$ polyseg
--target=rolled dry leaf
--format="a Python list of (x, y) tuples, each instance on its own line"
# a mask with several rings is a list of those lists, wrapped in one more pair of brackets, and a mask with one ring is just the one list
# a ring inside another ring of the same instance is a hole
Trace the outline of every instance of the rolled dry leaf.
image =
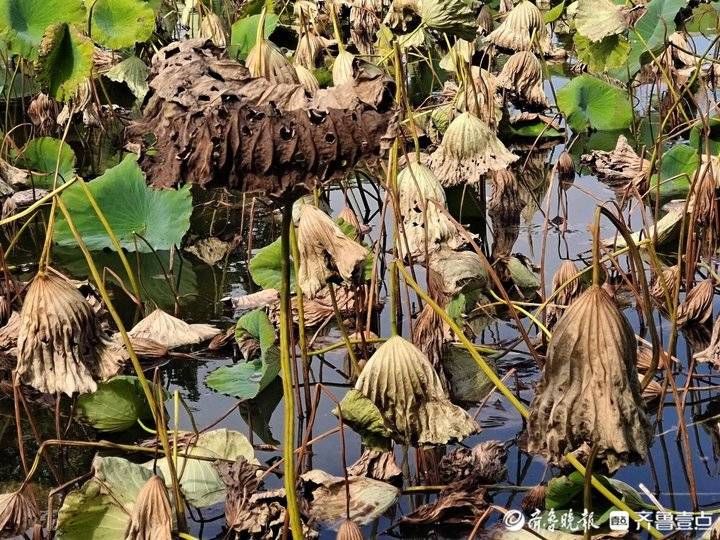
[(241, 528), (244, 522), (248, 522), (249, 512), (248, 514), (250, 497), (256, 493), (261, 482), (257, 474), (260, 467), (249, 462), (244, 457), (240, 457), (234, 462), (216, 462), (215, 467), (226, 488), (225, 516), (228, 527), (232, 529)]
[(652, 298), (662, 310), (667, 311), (667, 305), (668, 301), (673, 302), (675, 298), (679, 283), (680, 270), (678, 264), (665, 268), (656, 276), (649, 291)]
[(343, 521), (337, 533), (336, 538), (338, 540), (363, 540), (362, 532), (360, 528), (354, 521), (345, 519), (347, 520)]
[(0, 326), (4, 326), (8, 322), (13, 311), (9, 301), (5, 295), (0, 295)]
[(475, 251), (455, 251), (448, 248), (443, 248), (430, 256), (429, 267), (437, 279), (436, 285), (440, 287), (440, 291), (447, 299), (468, 288), (484, 288), (488, 280), (487, 273), (481, 257)]
[(24, 534), (30, 528), (40, 519), (40, 513), (32, 490), (28, 485), (19, 490), (11, 493), (0, 494), (0, 531), (3, 537), (12, 537)]
[(542, 377), (531, 405), (528, 426), (528, 451), (545, 455), (552, 463), (558, 463), (565, 453), (577, 449), (585, 443), (597, 448), (599, 461), (612, 473), (624, 464), (645, 459), (652, 439), (652, 428), (644, 412), (636, 366), (637, 358), (637, 342), (631, 326), (610, 297), (601, 287), (594, 285), (572, 304), (557, 323), (548, 347), (547, 358)]
[(253, 77), (262, 77), (273, 83), (280, 84), (297, 84), (299, 83), (295, 69), (279, 48), (265, 37), (263, 30), (265, 26), (265, 12), (263, 9), (258, 25), (255, 44), (248, 54), (246, 61), (246, 65), (248, 70)]
[(347, 472), (349, 476), (363, 476), (377, 480), (394, 484), (398, 482), (402, 482), (402, 471), (397, 465), (393, 451), (384, 451), (366, 448), (356, 462), (347, 468)]
[(446, 343), (452, 341), (452, 336), (449, 326), (444, 321), (429, 304), (425, 304), (423, 308), (415, 321), (412, 330), (412, 340), (425, 355), (434, 367), (440, 367)]
[(507, 459), (507, 450), (503, 442), (492, 440), (482, 442), (471, 448), (459, 448), (442, 457), (439, 465), (441, 479), (444, 484), (451, 484), (469, 476), (475, 476), (476, 483), (483, 484), (494, 484), (502, 482), (507, 476), (507, 469), (505, 464)]
[(362, 237), (365, 226), (361, 224), (359, 219), (357, 215), (350, 206), (347, 205), (342, 208), (337, 217), (338, 221), (341, 220), (347, 224), (351, 226), (358, 236), (358, 237)]
[(430, 167), (445, 188), (463, 183), (476, 184), (486, 172), (505, 169), (518, 158), (507, 149), (490, 127), (477, 117), (465, 111), (451, 122), (440, 145), (431, 156), (429, 162)]
[(646, 178), (650, 170), (650, 162), (638, 155), (629, 143), (624, 135), (619, 135), (615, 148), (611, 151), (594, 150), (589, 154), (582, 154), (581, 163), (590, 167), (597, 175), (598, 179), (615, 189), (624, 189), (630, 187), (636, 187), (641, 192), (645, 192)]
[(208, 340), (220, 333), (219, 329), (211, 325), (205, 324), (190, 324), (169, 314), (158, 308), (149, 315), (137, 323), (128, 333), (132, 339), (145, 339), (154, 341), (170, 349), (200, 343)]
[(690, 324), (704, 324), (712, 318), (713, 312), (714, 286), (713, 280), (710, 278), (697, 283), (687, 294), (683, 303), (678, 307), (677, 314), (677, 324), (681, 327)]
[(312, 27), (308, 27), (307, 32), (302, 32), (299, 37), (298, 44), (295, 51), (295, 63), (309, 70), (315, 69), (321, 54), (324, 50), (336, 43), (335, 39), (328, 39), (317, 33)]
[(199, 30), (199, 37), (208, 38), (216, 45), (219, 47), (225, 47), (227, 44), (226, 34), (223, 25), (222, 21), (218, 15), (211, 11), (209, 11), (203, 15)]
[(511, 9), (501, 24), (484, 39), (485, 42), (491, 43), (500, 48), (515, 51), (537, 51), (543, 53), (548, 52), (550, 48), (549, 38), (542, 13), (532, 1), (522, 0), (516, 6)]
[(410, 342), (398, 336), (393, 336), (380, 346), (367, 363), (354, 388), (378, 407), (387, 424), (401, 441), (412, 445), (435, 444), (445, 444), (451, 440), (461, 440), (480, 429), (476, 421), (463, 409), (451, 403), (446, 395), (439, 378), (425, 355)]
[(54, 130), (56, 126), (56, 120), (58, 112), (57, 104), (44, 92), (40, 92), (30, 103), (27, 109), (28, 116), (36, 130), (36, 134), (41, 136), (50, 135)]
[(319, 90), (320, 86), (318, 81), (314, 74), (311, 71), (299, 64), (294, 65), (300, 85), (304, 88), (307, 93), (312, 95)]
[(16, 346), (20, 328), (20, 316), (17, 311), (13, 311), (10, 316), (7, 322), (0, 330), (0, 350), (6, 352), (10, 349)]
[(510, 91), (522, 102), (534, 107), (548, 108), (548, 102), (543, 87), (543, 76), (541, 63), (531, 51), (520, 51), (510, 56), (497, 78), (497, 86)]
[(343, 49), (338, 54), (333, 63), (332, 72), (333, 84), (336, 86), (349, 83), (354, 79), (354, 69), (355, 55)]
[[(655, 380), (651, 380), (648, 385), (644, 388), (642, 392), (642, 396), (647, 406), (655, 402), (661, 397), (662, 393), (662, 385)], [(642, 375), (639, 375), (637, 380), (642, 381), (643, 377)]]
[[(639, 341), (638, 345), (637, 368), (638, 372), (644, 373), (650, 369), (652, 360), (653, 351), (651, 345)], [(657, 369), (665, 369), (667, 366), (673, 364), (669, 354), (664, 349), (660, 352)]]
[(361, 277), (368, 252), (365, 247), (347, 237), (328, 215), (318, 208), (309, 204), (300, 206), (297, 239), (300, 259), (298, 282), (305, 296), (312, 298), (331, 280), (338, 279), (350, 282), (356, 281)]
[(119, 372), (122, 357), (113, 347), (113, 341), (105, 335), (91, 306), (69, 281), (55, 274), (39, 273), (33, 280), (27, 292), (20, 315), (17, 346), (18, 354), (17, 374), (22, 382), (31, 386), (44, 393), (64, 393), (70, 396), (75, 392), (84, 393), (94, 392), (97, 387), (96, 380), (104, 380)]
[(145, 484), (138, 494), (133, 507), (130, 526), (126, 536), (126, 540), (171, 540), (173, 519), (170, 501), (164, 480), (159, 476), (153, 475)]

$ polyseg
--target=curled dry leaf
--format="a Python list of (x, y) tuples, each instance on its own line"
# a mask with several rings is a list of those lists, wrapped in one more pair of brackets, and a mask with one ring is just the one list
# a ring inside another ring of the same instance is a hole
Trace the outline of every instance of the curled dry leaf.
[(295, 68), (298, 78), (299, 83), (304, 89), (307, 93), (312, 95), (317, 92), (320, 88), (319, 82), (315, 76), (311, 71), (304, 67), (298, 64), (295, 64)]
[(687, 294), (683, 303), (678, 307), (677, 314), (677, 324), (681, 327), (690, 324), (697, 324), (701, 325), (711, 320), (713, 313), (714, 285), (713, 280), (709, 278), (697, 283)]
[(12, 537), (23, 534), (40, 520), (40, 513), (32, 490), (29, 486), (25, 486), (17, 491), (0, 495), (0, 533), (5, 537)]
[(279, 292), (275, 289), (269, 288), (271, 289), (264, 289), (255, 293), (238, 296), (232, 295), (229, 298), (233, 308), (236, 310), (242, 310), (242, 311), (255, 309), (268, 306), (277, 303), (279, 300)]
[(515, 51), (535, 51), (543, 53), (548, 52), (550, 48), (549, 38), (542, 13), (532, 1), (522, 0), (516, 6), (512, 8), (499, 26), (483, 40), (500, 48)]
[(381, 0), (354, 0), (351, 4), (349, 17), (350, 27), (350, 37), (361, 55), (370, 56), (374, 51), (374, 45), (377, 33), (380, 29), (381, 15), (383, 7)]
[(556, 170), (560, 187), (567, 190), (574, 182), (576, 172), (573, 158), (567, 150), (563, 150), (563, 151), (558, 158), (556, 165)]
[(209, 11), (202, 16), (202, 20), (200, 24), (199, 33), (198, 37), (210, 39), (217, 47), (225, 47), (227, 43), (226, 35), (221, 18), (212, 11)]
[(356, 462), (347, 468), (347, 473), (349, 476), (366, 477), (384, 482), (395, 484), (402, 481), (402, 471), (397, 465), (393, 451), (385, 451), (374, 449), (365, 449)]
[(33, 280), (27, 292), (20, 315), (17, 346), (18, 354), (17, 374), (21, 381), (45, 393), (65, 393), (70, 396), (75, 392), (82, 393), (94, 392), (97, 387), (96, 380), (104, 380), (114, 375), (119, 371), (122, 358), (112, 346), (113, 342), (104, 332), (91, 306), (68, 280), (55, 274), (39, 273)]
[(416, 346), (401, 337), (393, 336), (380, 346), (370, 359), (358, 379), (355, 389), (375, 404), (398, 439), (409, 444), (444, 444), (451, 440), (461, 440), (479, 430), (479, 426), (465, 410), (451, 403), (445, 394), (441, 381), (427, 358)]
[(651, 441), (652, 429), (644, 413), (636, 367), (637, 345), (634, 333), (630, 325), (608, 294), (600, 286), (592, 286), (566, 310), (556, 326), (548, 347), (547, 359), (541, 380), (531, 405), (528, 426), (528, 451), (542, 454), (556, 464), (566, 452), (576, 449), (586, 442), (598, 449), (598, 458), (611, 473), (624, 464), (645, 458)]
[(507, 477), (507, 469), (505, 465), (507, 454), (505, 445), (499, 441), (485, 441), (478, 444), (471, 449), (465, 448), (459, 448), (442, 457), (439, 467), (442, 482), (449, 484), (470, 476), (475, 476), (478, 484), (494, 484), (499, 483)]
[(40, 92), (30, 103), (27, 109), (28, 115), (38, 135), (43, 136), (51, 135), (56, 126), (56, 120), (58, 112), (56, 103), (44, 92)]
[[(662, 385), (655, 380), (651, 380), (647, 386), (642, 390), (642, 396), (645, 402), (648, 406), (655, 403), (661, 397), (662, 393)], [(639, 375), (637, 380), (642, 381), (643, 377)]]
[(189, 324), (159, 309), (156, 310), (136, 324), (128, 333), (131, 338), (142, 338), (152, 340), (170, 349), (203, 342), (208, 340), (220, 333), (219, 329), (211, 325), (205, 324)]
[(445, 248), (432, 255), (429, 262), (430, 271), (434, 273), (443, 296), (451, 297), (468, 288), (484, 288), (488, 279), (484, 264), (480, 256), (473, 251), (455, 251)]
[(491, 8), (487, 4), (483, 4), (479, 12), (476, 20), (477, 28), (477, 34), (480, 36), (485, 36), (492, 32), (494, 25), (493, 18), (493, 14)]
[(624, 135), (619, 135), (615, 148), (611, 151), (594, 150), (590, 153), (581, 155), (581, 163), (588, 166), (598, 175), (598, 179), (615, 189), (624, 189), (628, 187), (636, 187), (641, 192), (646, 191), (642, 188), (646, 183), (646, 177), (650, 170), (650, 162), (638, 155), (629, 143)]
[(473, 492), (461, 491), (453, 491), (441, 497), (435, 502), (420, 506), (413, 512), (403, 517), (400, 522), (400, 526), (411, 527), (421, 527), (439, 524), (446, 526), (472, 526), (485, 511), (488, 505), (485, 489), (479, 489)]
[(336, 86), (352, 82), (354, 78), (354, 71), (355, 55), (342, 48), (333, 62), (332, 73), (333, 84)]
[(582, 284), (578, 276), (579, 270), (573, 261), (566, 260), (560, 266), (553, 276), (552, 281), (552, 294), (554, 298), (551, 305), (547, 310), (547, 315), (546, 326), (551, 329), (553, 328), (562, 315), (564, 308), (570, 305), (582, 294), (583, 290)]
[(164, 481), (160, 476), (154, 475), (146, 483), (140, 491), (133, 506), (130, 526), (126, 536), (126, 540), (172, 540), (173, 516), (169, 496)]
[(668, 306), (668, 302), (673, 302), (676, 297), (679, 284), (680, 270), (678, 264), (664, 268), (655, 278), (649, 291), (652, 298), (663, 311), (667, 312)]
[(308, 203), (300, 206), (297, 233), (297, 240), (300, 258), (298, 280), (303, 293), (311, 299), (331, 280), (357, 281), (361, 277), (368, 252), (366, 248), (347, 237), (328, 215), (318, 208)]
[(430, 158), (429, 165), (443, 186), (449, 187), (466, 182), (472, 184), (478, 183), (485, 172), (505, 169), (518, 158), (508, 150), (488, 125), (474, 115), (465, 111), (451, 122), (445, 134), (441, 143)]
[[(653, 353), (652, 346), (646, 343), (639, 342), (638, 347), (637, 367), (638, 371), (643, 373), (649, 370), (651, 366), (652, 356)], [(664, 350), (662, 350), (659, 356), (658, 365), (658, 369), (665, 369), (670, 365), (672, 365), (673, 361), (668, 353)]]
[[(346, 507), (347, 499), (345, 478), (333, 476), (319, 469), (315, 469), (307, 472), (300, 477), (305, 484), (306, 492), (310, 501), (310, 507), (309, 514), (312, 519), (336, 529), (347, 518)], [(373, 521), (387, 511), (397, 500), (401, 491), (393, 485), (364, 477), (348, 477), (350, 499), (349, 504), (349, 518), (361, 526)]]
[(235, 531), (250, 530), (252, 526), (248, 527), (248, 522), (252, 522), (256, 517), (249, 505), (251, 497), (257, 492), (260, 482), (258, 475), (259, 466), (249, 462), (244, 457), (240, 457), (234, 462), (216, 462), (215, 467), (226, 488), (225, 514), (227, 526)]
[[(425, 304), (422, 310), (418, 316), (412, 328), (412, 340), (428, 358), (428, 359), (435, 368), (439, 367), (445, 349), (445, 345), (453, 338), (449, 326), (444, 321), (429, 304)], [(447, 301), (443, 297), (442, 306)]]
[(13, 312), (12, 307), (10, 303), (5, 295), (0, 295), (0, 326), (5, 326), (9, 320)]
[(712, 333), (709, 346), (705, 349), (697, 354), (696, 359), (703, 362), (710, 362), (714, 364), (716, 368), (720, 368), (720, 316), (715, 322)]
[(519, 101), (534, 107), (547, 108), (548, 102), (543, 87), (543, 78), (542, 67), (536, 55), (529, 51), (519, 51), (511, 56), (504, 65), (502, 70), (497, 78), (497, 86), (513, 92)]
[(0, 350), (7, 352), (8, 351), (16, 346), (20, 328), (20, 316), (17, 311), (13, 311), (10, 315), (7, 322), (0, 330)]

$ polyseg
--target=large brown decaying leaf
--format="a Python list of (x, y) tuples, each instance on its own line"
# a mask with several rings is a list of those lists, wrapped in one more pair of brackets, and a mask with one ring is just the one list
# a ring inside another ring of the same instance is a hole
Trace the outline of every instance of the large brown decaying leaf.
[(645, 415), (636, 368), (637, 342), (631, 326), (610, 297), (601, 287), (594, 285), (572, 304), (557, 323), (548, 347), (547, 359), (542, 377), (531, 405), (528, 426), (528, 450), (546, 456), (551, 462), (558, 463), (566, 452), (576, 449), (586, 442), (598, 450), (598, 459), (611, 473), (627, 462), (644, 459), (651, 441), (652, 429)]
[(488, 504), (484, 488), (471, 492), (461, 490), (451, 492), (441, 497), (435, 502), (423, 505), (401, 519), (400, 526), (413, 527), (428, 526), (436, 524), (441, 524), (445, 526), (472, 526), (487, 508)]
[(20, 490), (10, 493), (0, 494), (0, 531), (3, 537), (12, 537), (23, 534), (37, 522), (40, 520), (40, 513), (33, 493), (30, 487), (26, 486)]
[(28, 289), (20, 315), (17, 349), (18, 360), (17, 373), (21, 381), (45, 393), (65, 393), (71, 396), (74, 392), (83, 393), (94, 392), (97, 387), (96, 380), (104, 380), (116, 374), (119, 370), (122, 358), (114, 347), (111, 339), (105, 335), (91, 306), (69, 281), (57, 275), (44, 272), (36, 275)]
[(645, 191), (646, 177), (650, 169), (650, 162), (638, 155), (628, 142), (624, 135), (619, 135), (615, 148), (611, 151), (594, 150), (581, 156), (581, 163), (590, 167), (597, 175), (599, 180), (616, 189), (624, 189), (630, 187), (635, 187), (641, 192)]
[(349, 18), (350, 24), (350, 38), (357, 48), (361, 55), (368, 56), (374, 52), (374, 45), (377, 33), (380, 27), (383, 4), (381, 0), (356, 0), (351, 3)]
[(158, 308), (135, 325), (128, 333), (131, 338), (142, 338), (152, 340), (170, 349), (203, 342), (208, 340), (220, 333), (219, 329), (211, 325), (205, 324), (190, 324), (169, 314)]
[[(309, 98), (300, 84), (275, 84), (263, 78), (253, 78), (242, 65), (223, 56), (224, 52), (209, 41), (200, 39), (172, 43), (159, 51), (153, 61), (149, 90), (142, 118), (130, 126), (126, 133), (129, 142), (144, 148), (149, 144), (155, 151), (142, 153), (141, 164), (155, 187), (172, 187), (179, 182), (205, 184), (213, 183), (249, 191), (260, 191), (277, 198), (294, 197), (346, 170), (362, 158), (378, 151), (381, 138), (388, 126), (391, 82), (381, 71), (362, 70), (351, 83), (318, 92)], [(148, 134), (156, 140), (148, 142)]]
[(491, 43), (500, 48), (515, 51), (527, 51), (548, 52), (550, 48), (549, 37), (544, 21), (542, 12), (530, 0), (522, 0), (516, 6), (511, 9), (501, 24), (484, 39), (485, 42)]
[(458, 448), (443, 457), (439, 466), (442, 483), (449, 484), (470, 476), (475, 476), (475, 481), (479, 484), (494, 484), (499, 483), (507, 477), (507, 469), (505, 465), (507, 457), (507, 451), (505, 446), (501, 441), (483, 441), (472, 448)]
[(710, 278), (697, 283), (687, 294), (684, 301), (679, 306), (677, 312), (677, 322), (678, 326), (684, 326), (690, 324), (704, 324), (712, 318), (713, 313), (714, 281)]
[(536, 55), (529, 51), (521, 51), (512, 55), (506, 62), (497, 78), (497, 86), (510, 91), (522, 102), (534, 107), (547, 108), (548, 102), (543, 87), (543, 77), (542, 66)]
[(380, 346), (367, 363), (357, 381), (355, 388), (378, 407), (386, 423), (401, 441), (410, 444), (444, 444), (451, 440), (461, 440), (479, 430), (479, 426), (465, 410), (451, 403), (446, 395), (439, 377), (425, 355), (411, 343), (399, 336), (393, 336)]
[(582, 294), (583, 286), (578, 276), (579, 270), (573, 261), (565, 260), (560, 266), (553, 276), (552, 281), (552, 291), (554, 298), (547, 310), (546, 326), (550, 329), (552, 329), (561, 316), (565, 308), (570, 305)]
[(297, 241), (299, 253), (299, 265), (298, 282), (305, 296), (312, 298), (329, 282), (339, 279), (349, 282), (355, 282), (362, 276), (364, 265), (368, 252), (364, 246), (347, 237), (328, 215), (317, 207), (310, 204), (300, 205), (297, 232)]
[(138, 494), (133, 509), (129, 529), (126, 535), (126, 540), (172, 540), (173, 516), (169, 496), (164, 481), (160, 476), (154, 475), (147, 481)]
[(375, 449), (365, 449), (356, 462), (347, 468), (347, 472), (349, 476), (362, 476), (377, 480), (394, 484), (402, 481), (402, 471), (397, 465), (393, 451), (383, 451)]
[(241, 457), (232, 463), (224, 461), (216, 463), (215, 467), (226, 488), (225, 516), (228, 527), (234, 530), (241, 530), (246, 527), (247, 522), (253, 514), (248, 505), (251, 498), (257, 491), (260, 484), (258, 474), (259, 466), (248, 462), (245, 458)]

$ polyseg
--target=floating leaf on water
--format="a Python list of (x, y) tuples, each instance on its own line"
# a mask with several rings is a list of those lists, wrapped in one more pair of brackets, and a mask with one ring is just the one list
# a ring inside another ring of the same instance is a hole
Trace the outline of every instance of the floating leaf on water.
[(97, 388), (96, 380), (105, 380), (118, 372), (122, 358), (115, 352), (109, 337), (105, 335), (89, 303), (68, 280), (54, 274), (42, 273), (36, 275), (28, 289), (20, 315), (17, 349), (18, 360), (17, 373), (21, 381), (42, 392), (51, 394), (64, 393), (71, 397), (74, 393), (94, 392)]
[(125, 59), (114, 66), (104, 73), (107, 78), (115, 82), (121, 83), (125, 83), (129, 89), (139, 101), (143, 100), (149, 88), (147, 80), (149, 75), (149, 68), (141, 59), (134, 55)]
[(173, 516), (168, 492), (164, 482), (160, 476), (155, 475), (150, 478), (139, 492), (132, 512), (129, 529), (125, 540), (171, 540), (173, 527)]
[(560, 110), (565, 116), (569, 125), (577, 132), (583, 132), (590, 129), (605, 130), (617, 130), (629, 127), (633, 119), (632, 106), (626, 91), (597, 78), (587, 75), (581, 75), (574, 78), (565, 86), (557, 91), (557, 104)]
[(465, 526), (472, 527), (485, 512), (488, 506), (488, 502), (486, 498), (486, 493), (483, 488), (472, 492), (461, 490), (451, 492), (439, 497), (437, 501), (422, 505), (409, 514), (404, 516), (400, 521), (400, 527), (426, 527), (435, 525), (450, 526)]
[(541, 381), (531, 405), (528, 427), (529, 440), (528, 449), (546, 456), (551, 462), (558, 462), (566, 452), (576, 449), (586, 442), (598, 449), (598, 458), (612, 473), (624, 464), (645, 458), (652, 439), (652, 429), (644, 413), (636, 367), (637, 357), (637, 344), (632, 327), (607, 293), (600, 286), (592, 286), (566, 310), (556, 326), (549, 344), (547, 358)]
[[(145, 178), (134, 156), (128, 154), (119, 165), (106, 170), (102, 176), (86, 184), (87, 188), (95, 199), (122, 247), (131, 251), (147, 252), (157, 250), (168, 250), (180, 244), (185, 233), (189, 228), (192, 209), (192, 198), (188, 187), (177, 190), (157, 190), (146, 185)], [(80, 185), (74, 185), (62, 192), (62, 198), (82, 238), (90, 249), (97, 250), (114, 247)], [(60, 216), (57, 221), (53, 237), (59, 245), (70, 246), (77, 244), (66, 220)]]
[(520, 51), (509, 57), (497, 78), (497, 86), (508, 90), (514, 93), (520, 101), (534, 107), (547, 108), (548, 102), (543, 87), (543, 74), (540, 62), (533, 52), (526, 51)]
[(476, 184), (486, 172), (504, 169), (519, 158), (508, 150), (488, 125), (468, 111), (460, 115), (452, 121), (447, 129), (440, 145), (430, 157), (429, 165), (444, 187), (449, 187), (463, 183)]
[(548, 52), (550, 48), (549, 38), (542, 13), (533, 2), (526, 0), (521, 0), (516, 6), (512, 8), (500, 25), (487, 36), (483, 41), (491, 43), (500, 48), (515, 51), (535, 51), (543, 53)]
[[(93, 66), (93, 44), (91, 40), (66, 24), (60, 23), (48, 27), (40, 44), (38, 61), (40, 77), (48, 87), (49, 94), (58, 101), (66, 101), (73, 98), (82, 85), (91, 77)], [(45, 12), (48, 8), (44, 6), (36, 8)]]
[(710, 278), (697, 283), (687, 294), (684, 301), (678, 308), (677, 313), (677, 324), (681, 327), (690, 324), (702, 325), (711, 319), (713, 314), (714, 284), (713, 280)]
[(452, 404), (445, 394), (440, 379), (425, 355), (411, 343), (399, 336), (393, 336), (380, 346), (367, 363), (357, 381), (355, 389), (374, 403), (381, 413), (387, 426), (391, 428), (395, 438), (409, 444), (444, 444), (451, 440), (461, 440), (479, 430), (479, 426), (465, 410)]
[(701, 161), (700, 157), (696, 151), (690, 146), (682, 144), (677, 144), (662, 154), (658, 174), (651, 177), (650, 186), (647, 193), (654, 198), (658, 197), (662, 201), (688, 198), (691, 182)]
[(220, 462), (215, 465), (217, 471), (226, 487), (227, 493), (225, 504), (225, 516), (228, 527), (235, 530), (243, 527), (243, 523), (248, 520), (248, 503), (257, 490), (261, 482), (258, 476), (259, 467), (240, 456), (235, 462)]
[(210, 339), (221, 332), (213, 325), (203, 324), (189, 324), (159, 309), (157, 309), (135, 325), (128, 334), (134, 338), (140, 338), (151, 339), (171, 349), (188, 345), (197, 344)]
[(40, 518), (40, 514), (31, 486), (25, 486), (17, 491), (9, 493), (0, 494), (0, 532), (3, 536), (12, 537), (22, 535), (35, 524), (39, 522)]
[[(311, 499), (310, 512), (311, 518), (333, 528), (337, 528), (347, 516), (346, 509), (346, 483), (344, 478), (333, 476), (321, 470), (315, 469), (303, 474), (300, 478), (305, 483)], [(348, 477), (350, 500), (350, 519), (361, 525), (369, 523), (378, 518), (396, 502), (400, 494), (400, 490), (391, 484), (363, 477)]]
[(597, 42), (608, 36), (622, 33), (628, 28), (628, 22), (623, 11), (623, 7), (614, 3), (610, 0), (579, 0), (575, 16), (575, 24), (578, 33), (594, 42)]
[[(117, 432), (126, 430), (137, 424), (138, 420), (146, 421), (153, 418), (151, 410), (139, 381), (138, 377), (120, 375), (99, 384), (95, 392), (79, 395), (76, 408), (76, 414), (79, 419), (91, 425), (96, 429), (103, 432)], [(154, 392), (156, 396), (161, 394)]]
[(52, 189), (54, 184), (56, 165), (58, 169), (57, 183), (58, 186), (72, 179), (75, 175), (76, 156), (70, 145), (52, 137), (40, 137), (29, 141), (22, 152), (18, 163), (23, 167), (31, 172), (28, 183), (36, 187)]
[(620, 135), (616, 142), (615, 148), (611, 151), (594, 150), (589, 154), (581, 155), (581, 161), (584, 165), (588, 165), (597, 174), (599, 179), (614, 188), (624, 188), (628, 186), (638, 186), (641, 193), (645, 190), (641, 187), (644, 183), (644, 179), (650, 168), (650, 162), (638, 155), (629, 143), (624, 135)]
[(429, 28), (467, 40), (473, 40), (476, 35), (476, 21), (475, 13), (469, 4), (463, 0), (419, 0), (419, 12), (423, 24)]
[[(198, 508), (209, 506), (222, 502), (225, 498), (226, 493), (225, 486), (214, 467), (213, 462), (179, 457), (176, 466), (180, 479), (180, 486), (188, 502)], [(246, 437), (240, 432), (224, 429), (219, 429), (201, 433), (195, 441), (192, 434), (184, 434), (193, 438), (187, 447), (180, 450), (180, 457), (187, 454), (191, 455), (209, 457), (219, 460), (225, 460), (234, 461), (241, 457), (253, 464), (257, 464), (252, 446)], [(166, 486), (170, 489), (172, 485), (169, 481), (169, 469), (166, 457), (156, 460), (152, 460), (142, 465), (148, 470), (160, 470), (166, 480)]]

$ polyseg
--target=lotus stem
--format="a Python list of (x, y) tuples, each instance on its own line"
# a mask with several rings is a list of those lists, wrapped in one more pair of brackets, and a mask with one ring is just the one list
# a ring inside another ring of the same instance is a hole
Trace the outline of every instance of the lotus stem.
[(78, 177), (75, 177), (55, 189), (36, 201), (31, 205), (25, 209), (6, 218), (0, 220), (0, 226), (4, 226), (33, 213), (35, 211), (41, 206), (50, 201), (57, 195), (58, 195), (77, 181)]
[[(588, 515), (592, 515), (592, 481), (593, 477), (592, 474), (594, 463), (598, 454), (599, 448), (596, 444), (591, 449), (587, 462), (586, 474), (584, 476), (584, 492), (583, 496), (584, 504), (584, 509)], [(590, 540), (592, 535), (591, 531), (592, 527), (589, 523), (584, 532), (584, 540)]]
[[(311, 362), (311, 356), (308, 350), (307, 337), (305, 331), (304, 306), (304, 297), (299, 282), (296, 277), (295, 284), (295, 288), (298, 316), (298, 338), (303, 369), (303, 382), (305, 406), (308, 411), (312, 400), (309, 383), (309, 374)], [(290, 230), (291, 252), (295, 277), (299, 276), (299, 262), (300, 258), (299, 249), (295, 227), (291, 225)]]
[(352, 368), (356, 376), (359, 375), (361, 370), (355, 353), (352, 346), (346, 330), (344, 326), (342, 316), (339, 309), (333, 284), (328, 282), (328, 286), (334, 313), (339, 330), (343, 341), (347, 349)]
[(295, 458), (293, 445), (295, 438), (295, 408), (291, 362), (291, 353), (290, 326), (292, 322), (292, 316), (290, 296), (290, 233), (292, 225), (292, 202), (286, 202), (283, 207), (282, 216), (281, 245), (281, 266), (282, 278), (280, 294), (280, 361), (283, 392), (284, 416), (284, 436), (283, 453), (284, 483), (291, 533), (294, 540), (302, 540), (303, 532), (296, 490), (296, 479)]

